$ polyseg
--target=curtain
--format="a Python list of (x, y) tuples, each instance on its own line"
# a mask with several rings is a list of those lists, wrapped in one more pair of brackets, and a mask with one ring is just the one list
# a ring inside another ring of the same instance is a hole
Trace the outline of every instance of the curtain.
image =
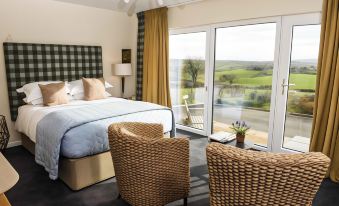
[(161, 8), (150, 10), (145, 12), (145, 26), (143, 68), (143, 77), (142, 100), (145, 101), (154, 103), (169, 107), (171, 107), (171, 102), (169, 88), (169, 61), (168, 63), (169, 55), (168, 47), (169, 37), (167, 17), (167, 8)]
[(142, 100), (142, 96), (143, 70), (143, 62), (144, 42), (144, 12), (139, 12), (138, 14), (137, 12), (138, 22), (138, 27), (137, 46), (137, 58), (136, 85), (136, 100), (140, 101)]
[(312, 135), (310, 147), (310, 151), (322, 152), (332, 159), (328, 174), (332, 181), (339, 182), (339, 103), (339, 59), (338, 55), (339, 37), (339, 0), (323, 0), (322, 22), (322, 26), (320, 47), (317, 72), (317, 79), (314, 110), (314, 117), (312, 131)]

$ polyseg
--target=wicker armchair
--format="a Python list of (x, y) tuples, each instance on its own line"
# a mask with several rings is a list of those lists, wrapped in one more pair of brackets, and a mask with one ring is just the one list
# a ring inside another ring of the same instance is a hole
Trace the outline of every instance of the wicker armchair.
[(320, 153), (290, 154), (277, 154), (262, 152), (244, 150), (230, 146), (224, 145), (217, 143), (211, 143), (206, 149), (210, 183), (210, 200), (211, 206), (243, 206), (254, 205), (258, 206), (263, 205), (267, 206), (284, 205), (301, 205), (299, 206), (311, 205), (313, 199), (326, 173), (330, 160), (324, 155)]
[(122, 123), (112, 124), (109, 128), (109, 140), (116, 176), (117, 182), (121, 197), (130, 204), (134, 206), (160, 206), (180, 199), (184, 199), (184, 205), (187, 205), (187, 201), (190, 185), (189, 158), (189, 140), (186, 138), (163, 138), (163, 128), (161, 124), (131, 123)]

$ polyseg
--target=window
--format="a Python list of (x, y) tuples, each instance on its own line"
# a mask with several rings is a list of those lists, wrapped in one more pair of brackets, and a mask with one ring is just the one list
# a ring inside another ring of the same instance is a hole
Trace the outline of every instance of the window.
[(205, 135), (223, 131), (230, 131), (230, 125), (237, 120), (243, 120), (252, 127), (245, 137), (255, 143), (258, 149), (282, 152), (307, 151), (309, 146), (311, 129), (313, 117), (313, 107), (318, 51), (320, 35), (320, 13), (276, 17), (230, 22), (212, 25), (202, 28), (172, 30), (170, 37), (170, 81), (172, 101), (177, 124), (179, 128)]
[(319, 49), (320, 33), (320, 25), (299, 25), (293, 27), (293, 32), (291, 56), (289, 71), (289, 82), (291, 86), (287, 88), (287, 108), (285, 120), (285, 126), (283, 147), (289, 149), (300, 151), (308, 151), (310, 141), (313, 117), (313, 112), (316, 81), (317, 63)]
[(169, 40), (170, 42), (170, 87), (173, 109), (175, 115), (176, 123), (199, 130), (204, 130), (205, 84), (205, 71), (206, 49), (206, 32), (195, 32), (193, 33), (188, 33), (171, 35)]
[(247, 135), (247, 139), (251, 140), (255, 143), (262, 146), (267, 146), (271, 103), (272, 87), (272, 78), (274, 62), (276, 27), (276, 23), (264, 23), (262, 24), (257, 24), (241, 26), (235, 26), (216, 29), (216, 42), (215, 61), (214, 84), (213, 126), (213, 132), (223, 131), (227, 131), (231, 132), (230, 127), (232, 123), (238, 120), (244, 121), (251, 125), (251, 129)]

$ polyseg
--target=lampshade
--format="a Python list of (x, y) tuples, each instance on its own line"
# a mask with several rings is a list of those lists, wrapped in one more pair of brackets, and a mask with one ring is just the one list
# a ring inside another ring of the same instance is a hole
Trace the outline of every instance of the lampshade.
[(132, 68), (130, 63), (124, 63), (122, 64), (116, 64), (112, 65), (112, 74), (116, 76), (128, 76), (132, 75)]

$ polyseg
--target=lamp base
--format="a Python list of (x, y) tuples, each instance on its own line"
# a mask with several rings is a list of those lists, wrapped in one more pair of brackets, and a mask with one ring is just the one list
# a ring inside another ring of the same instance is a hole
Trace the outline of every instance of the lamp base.
[(124, 93), (125, 87), (124, 89), (125, 83), (125, 78), (123, 75), (121, 78), (121, 85), (122, 93), (122, 97), (124, 97)]

